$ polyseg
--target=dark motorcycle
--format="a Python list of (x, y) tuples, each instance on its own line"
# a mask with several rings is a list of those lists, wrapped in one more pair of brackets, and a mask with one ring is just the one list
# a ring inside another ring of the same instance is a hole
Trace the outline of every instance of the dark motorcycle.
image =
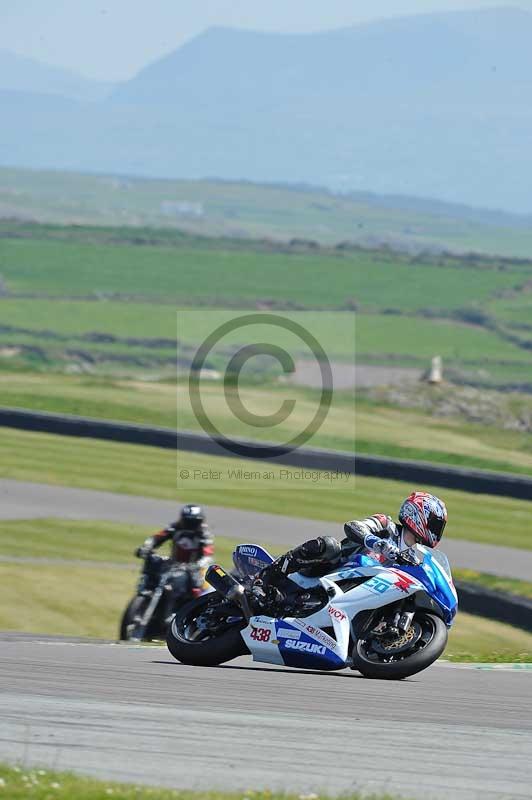
[(121, 620), (119, 635), (121, 641), (141, 641), (164, 640), (166, 636), (168, 625), (178, 608), (193, 598), (195, 594), (191, 573), (197, 572), (197, 567), (185, 564), (177, 564), (169, 558), (149, 553), (143, 556), (143, 566), (136, 593), (127, 606)]

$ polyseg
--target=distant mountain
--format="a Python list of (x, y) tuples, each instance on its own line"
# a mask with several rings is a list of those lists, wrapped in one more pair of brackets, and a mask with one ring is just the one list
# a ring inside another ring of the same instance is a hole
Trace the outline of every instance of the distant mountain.
[(0, 49), (0, 90), (5, 90), (58, 95), (82, 101), (94, 101), (103, 99), (112, 92), (115, 84), (91, 80), (68, 70), (48, 65), (32, 59)]
[[(479, 89), (483, 100), (515, 91), (514, 80), (530, 89), (532, 58), (532, 14), (512, 9), (493, 9), (479, 12), (459, 12), (393, 19), (346, 29), (308, 35), (285, 35), (218, 28), (212, 28), (172, 53), (144, 69), (133, 79), (117, 88), (111, 100), (128, 103), (154, 104), (195, 100), (198, 105), (230, 103), (246, 110), (277, 109), (288, 103), (344, 101), (372, 99), (377, 106), (384, 99), (408, 104), (420, 97), (456, 102), (460, 98), (477, 98)], [(407, 92), (397, 99), (397, 88)]]
[(303, 35), (288, 35), (213, 28), (148, 67), (101, 102), (48, 113), (40, 102), (29, 133), (22, 113), (14, 111), (0, 131), (0, 162), (7, 165), (68, 168), (167, 177), (240, 179), (314, 183), (335, 189), (440, 198), (447, 201), (532, 214), (532, 46), (532, 14), (514, 9), (491, 9), (482, 11), (433, 14), (388, 20), (331, 32)]

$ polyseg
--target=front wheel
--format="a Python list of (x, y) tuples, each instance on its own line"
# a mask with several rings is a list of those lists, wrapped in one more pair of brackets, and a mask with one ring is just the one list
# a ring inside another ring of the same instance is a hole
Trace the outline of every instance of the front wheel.
[(182, 663), (201, 666), (212, 666), (226, 662), (249, 652), (241, 636), (240, 632), (247, 624), (241, 610), (225, 602), (217, 592), (210, 592), (182, 606), (177, 612), (167, 632), (167, 646), (174, 658)]
[(121, 641), (127, 641), (134, 638), (135, 631), (146, 610), (151, 599), (138, 595), (136, 595), (129, 603), (121, 619), (119, 635)]
[(394, 679), (402, 679), (418, 673), (432, 664), (445, 651), (448, 635), (447, 628), (442, 620), (435, 615), (423, 612), (417, 612), (408, 631), (400, 636), (380, 637), (369, 635), (356, 641), (352, 653), (353, 667), (367, 678)]

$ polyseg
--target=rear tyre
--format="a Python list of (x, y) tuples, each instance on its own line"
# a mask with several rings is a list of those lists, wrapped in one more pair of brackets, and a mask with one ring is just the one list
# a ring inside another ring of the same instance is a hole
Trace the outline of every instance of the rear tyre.
[[(415, 674), (430, 666), (445, 650), (448, 636), (447, 627), (439, 617), (425, 612), (417, 612), (410, 628), (405, 635), (388, 641), (375, 637), (362, 638), (356, 641), (352, 652), (353, 668), (368, 678), (399, 680)], [(411, 643), (409, 647), (409, 636)]]
[[(219, 625), (209, 627), (209, 611), (220, 605), (221, 597), (215, 591), (204, 595), (182, 606), (177, 612), (167, 632), (167, 645), (170, 652), (181, 663), (200, 666), (212, 666), (224, 663), (249, 652), (241, 636), (240, 632), (247, 624), (240, 611), (228, 608), (225, 623), (222, 615)], [(231, 617), (237, 617), (233, 623), (227, 621)]]

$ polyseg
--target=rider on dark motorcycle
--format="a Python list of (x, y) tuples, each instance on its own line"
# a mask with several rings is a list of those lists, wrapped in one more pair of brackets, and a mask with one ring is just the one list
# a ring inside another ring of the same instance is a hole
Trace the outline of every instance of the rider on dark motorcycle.
[(375, 514), (365, 519), (346, 522), (344, 526), (345, 539), (340, 542), (335, 538), (327, 536), (309, 540), (283, 555), (262, 571), (254, 584), (253, 595), (259, 607), (281, 600), (283, 589), (287, 587), (286, 578), (290, 573), (298, 572), (313, 577), (324, 575), (341, 566), (356, 554), (367, 552), (382, 563), (392, 563), (400, 552), (418, 543), (430, 548), (435, 548), (441, 539), (447, 520), (447, 510), (442, 500), (425, 492), (415, 491), (405, 499), (399, 511), (399, 522), (395, 523), (390, 517), (383, 514)]
[[(194, 597), (201, 595), (204, 582), (205, 570), (212, 562), (214, 539), (206, 523), (204, 513), (200, 505), (188, 504), (183, 507), (177, 520), (147, 539), (141, 547), (137, 548), (135, 555), (146, 560), (146, 574), (149, 582), (152, 586), (156, 585), (162, 572), (168, 571), (167, 583), (171, 588), (168, 600), (167, 617), (171, 616), (177, 599), (187, 593)], [(170, 558), (154, 555), (153, 552), (166, 542), (171, 542)]]

